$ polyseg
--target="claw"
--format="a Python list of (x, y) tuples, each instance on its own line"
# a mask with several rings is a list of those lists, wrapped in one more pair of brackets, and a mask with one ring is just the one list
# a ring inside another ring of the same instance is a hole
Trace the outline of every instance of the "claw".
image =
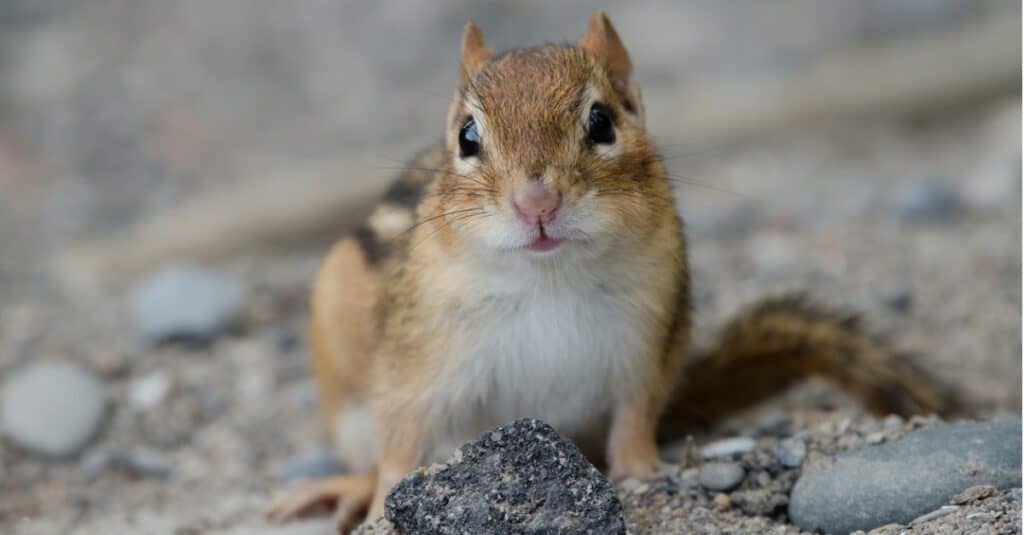
[(276, 523), (283, 523), (333, 508), (335, 521), (340, 533), (344, 533), (358, 525), (373, 496), (376, 480), (376, 473), (337, 476), (311, 482), (301, 485), (273, 502), (265, 514), (266, 520)]

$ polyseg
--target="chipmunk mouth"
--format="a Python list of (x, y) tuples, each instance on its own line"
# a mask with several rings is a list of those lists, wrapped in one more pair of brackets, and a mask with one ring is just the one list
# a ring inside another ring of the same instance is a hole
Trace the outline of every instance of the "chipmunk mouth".
[(527, 246), (527, 250), (538, 252), (545, 252), (553, 250), (559, 247), (564, 241), (563, 239), (551, 237), (546, 232), (542, 224), (539, 227), (539, 233), (532, 243)]

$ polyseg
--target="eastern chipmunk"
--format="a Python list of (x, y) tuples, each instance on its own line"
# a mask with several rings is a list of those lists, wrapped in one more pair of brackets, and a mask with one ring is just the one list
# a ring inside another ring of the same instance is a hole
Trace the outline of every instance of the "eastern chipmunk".
[(420, 154), (392, 187), (364, 227), (335, 244), (320, 269), (312, 291), (310, 336), (313, 366), (327, 424), (348, 474), (310, 483), (271, 507), (270, 519), (287, 520), (327, 503), (334, 504), (340, 530), (351, 528), (367, 508), (369, 519), (381, 515), (388, 490), (414, 468), (449, 457), (455, 448), (486, 430), (522, 417), (538, 417), (576, 441), (593, 458), (604, 456), (611, 477), (649, 478), (659, 470), (658, 434), (699, 422), (760, 399), (795, 379), (815, 373), (831, 377), (863, 395), (871, 408), (881, 411), (948, 411), (949, 394), (922, 381), (913, 367), (859, 333), (853, 321), (792, 298), (765, 302), (727, 328), (720, 346), (684, 369), (691, 319), (687, 247), (671, 184), (644, 127), (644, 107), (627, 51), (605, 13), (598, 11), (576, 45), (546, 45), (493, 55), (476, 25), (465, 25), (458, 85), (447, 115), (444, 142)]

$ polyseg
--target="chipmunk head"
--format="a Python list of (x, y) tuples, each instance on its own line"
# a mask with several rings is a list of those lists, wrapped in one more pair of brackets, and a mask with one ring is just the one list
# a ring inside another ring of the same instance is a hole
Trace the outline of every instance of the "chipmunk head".
[(660, 160), (645, 135), (642, 101), (633, 79), (630, 57), (606, 15), (599, 11), (591, 18), (587, 32), (575, 45), (546, 45), (493, 56), (477, 26), (467, 23), (462, 41), (462, 65), (457, 93), (448, 114), (446, 144), (449, 159), (439, 179), (438, 192), (455, 238), (483, 250), (500, 251), (537, 258), (554, 257), (562, 250), (577, 249), (593, 252), (605, 250), (624, 240), (639, 239), (655, 225), (655, 215), (672, 204)]

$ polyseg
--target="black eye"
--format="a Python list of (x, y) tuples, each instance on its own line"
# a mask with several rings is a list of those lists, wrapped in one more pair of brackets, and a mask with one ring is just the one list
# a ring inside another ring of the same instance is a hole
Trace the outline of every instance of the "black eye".
[(475, 156), (479, 153), (480, 147), (480, 137), (474, 120), (471, 116), (464, 124), (460, 130), (458, 140), (459, 144), (460, 158), (466, 158)]
[(613, 143), (615, 140), (615, 133), (613, 123), (612, 111), (602, 104), (594, 104), (590, 111), (588, 122), (588, 127), (587, 134), (590, 141), (594, 143), (603, 144)]

